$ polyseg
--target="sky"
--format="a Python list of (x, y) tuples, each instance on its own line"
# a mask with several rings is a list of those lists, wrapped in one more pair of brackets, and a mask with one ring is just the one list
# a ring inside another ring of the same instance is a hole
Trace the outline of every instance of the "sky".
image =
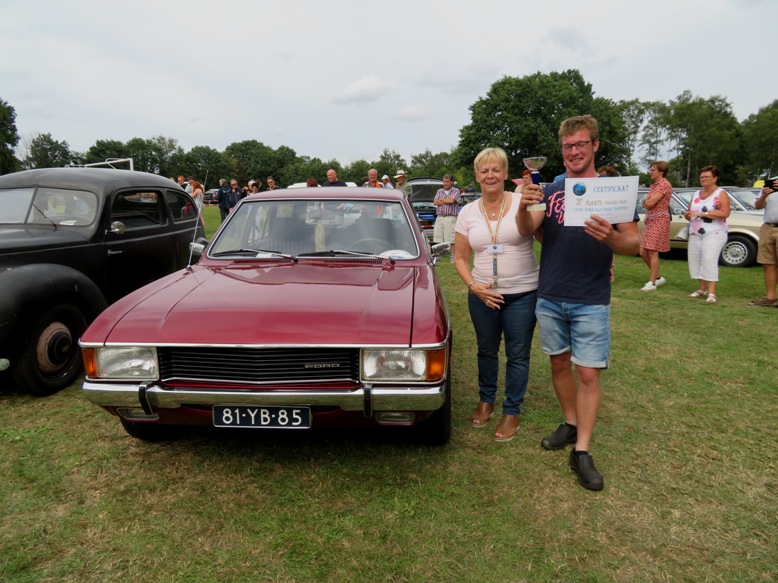
[(597, 96), (615, 100), (671, 101), (687, 90), (702, 98), (725, 96), (740, 122), (778, 98), (777, 32), (778, 0), (590, 0), (586, 2), (563, 0), (493, 0), (486, 2), (455, 0), (329, 0), (98, 0), (0, 0), (0, 98), (15, 108), (17, 129), (23, 144), (38, 134), (50, 133), (53, 139), (67, 142), (72, 150), (84, 152), (99, 139), (121, 140), (162, 136), (176, 139), (185, 151), (201, 144), (222, 151), (233, 142), (255, 139), (271, 147), (288, 146), (300, 156), (340, 161), (344, 166), (358, 159), (377, 160), (385, 149), (397, 152), (407, 161), (416, 153), (449, 151), (458, 144), (459, 130), (470, 122), (470, 108), (499, 79), (578, 68)]

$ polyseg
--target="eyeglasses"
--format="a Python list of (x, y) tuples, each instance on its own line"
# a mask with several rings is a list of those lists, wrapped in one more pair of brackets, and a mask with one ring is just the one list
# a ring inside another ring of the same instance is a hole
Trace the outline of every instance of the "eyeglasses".
[(702, 175), (698, 178), (701, 180), (706, 179), (711, 179), (714, 177), (711, 175)]
[(578, 150), (583, 150), (587, 145), (591, 143), (591, 140), (587, 140), (585, 141), (581, 141), (571, 144), (563, 144), (561, 149), (565, 152), (570, 152), (574, 147)]

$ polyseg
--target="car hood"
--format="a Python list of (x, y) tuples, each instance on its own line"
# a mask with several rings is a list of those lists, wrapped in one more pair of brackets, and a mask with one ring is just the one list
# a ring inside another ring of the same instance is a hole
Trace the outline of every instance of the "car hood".
[(264, 267), (233, 264), (229, 267), (216, 269), (199, 266), (168, 276), (124, 298), (105, 311), (83, 336), (83, 342), (164, 344), (253, 345), (386, 344), (408, 345), (411, 341), (411, 325), (417, 267), (374, 264), (341, 267), (317, 264), (289, 263)]
[(43, 226), (27, 227), (20, 225), (0, 225), (0, 254), (10, 252), (33, 250), (40, 248), (47, 248), (82, 244), (89, 240), (89, 232), (84, 228)]

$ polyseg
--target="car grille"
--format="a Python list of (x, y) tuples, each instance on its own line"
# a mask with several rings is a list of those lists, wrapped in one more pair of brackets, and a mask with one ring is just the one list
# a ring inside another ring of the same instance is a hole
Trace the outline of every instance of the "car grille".
[(158, 349), (160, 372), (163, 381), (182, 380), (215, 381), (254, 384), (277, 384), (346, 381), (359, 382), (359, 348), (301, 348), (297, 349), (277, 348), (199, 347), (165, 347)]

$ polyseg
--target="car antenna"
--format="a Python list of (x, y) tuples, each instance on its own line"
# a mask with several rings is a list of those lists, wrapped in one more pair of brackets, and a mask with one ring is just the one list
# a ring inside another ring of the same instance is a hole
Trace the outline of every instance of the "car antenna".
[(197, 232), (200, 222), (202, 215), (202, 210), (192, 198), (194, 206), (197, 210), (197, 219), (195, 223), (193, 237), (192, 241), (189, 247), (189, 257), (188, 262), (186, 268), (187, 271), (191, 271), (192, 259), (193, 257), (194, 245), (201, 245), (195, 241), (197, 241)]

